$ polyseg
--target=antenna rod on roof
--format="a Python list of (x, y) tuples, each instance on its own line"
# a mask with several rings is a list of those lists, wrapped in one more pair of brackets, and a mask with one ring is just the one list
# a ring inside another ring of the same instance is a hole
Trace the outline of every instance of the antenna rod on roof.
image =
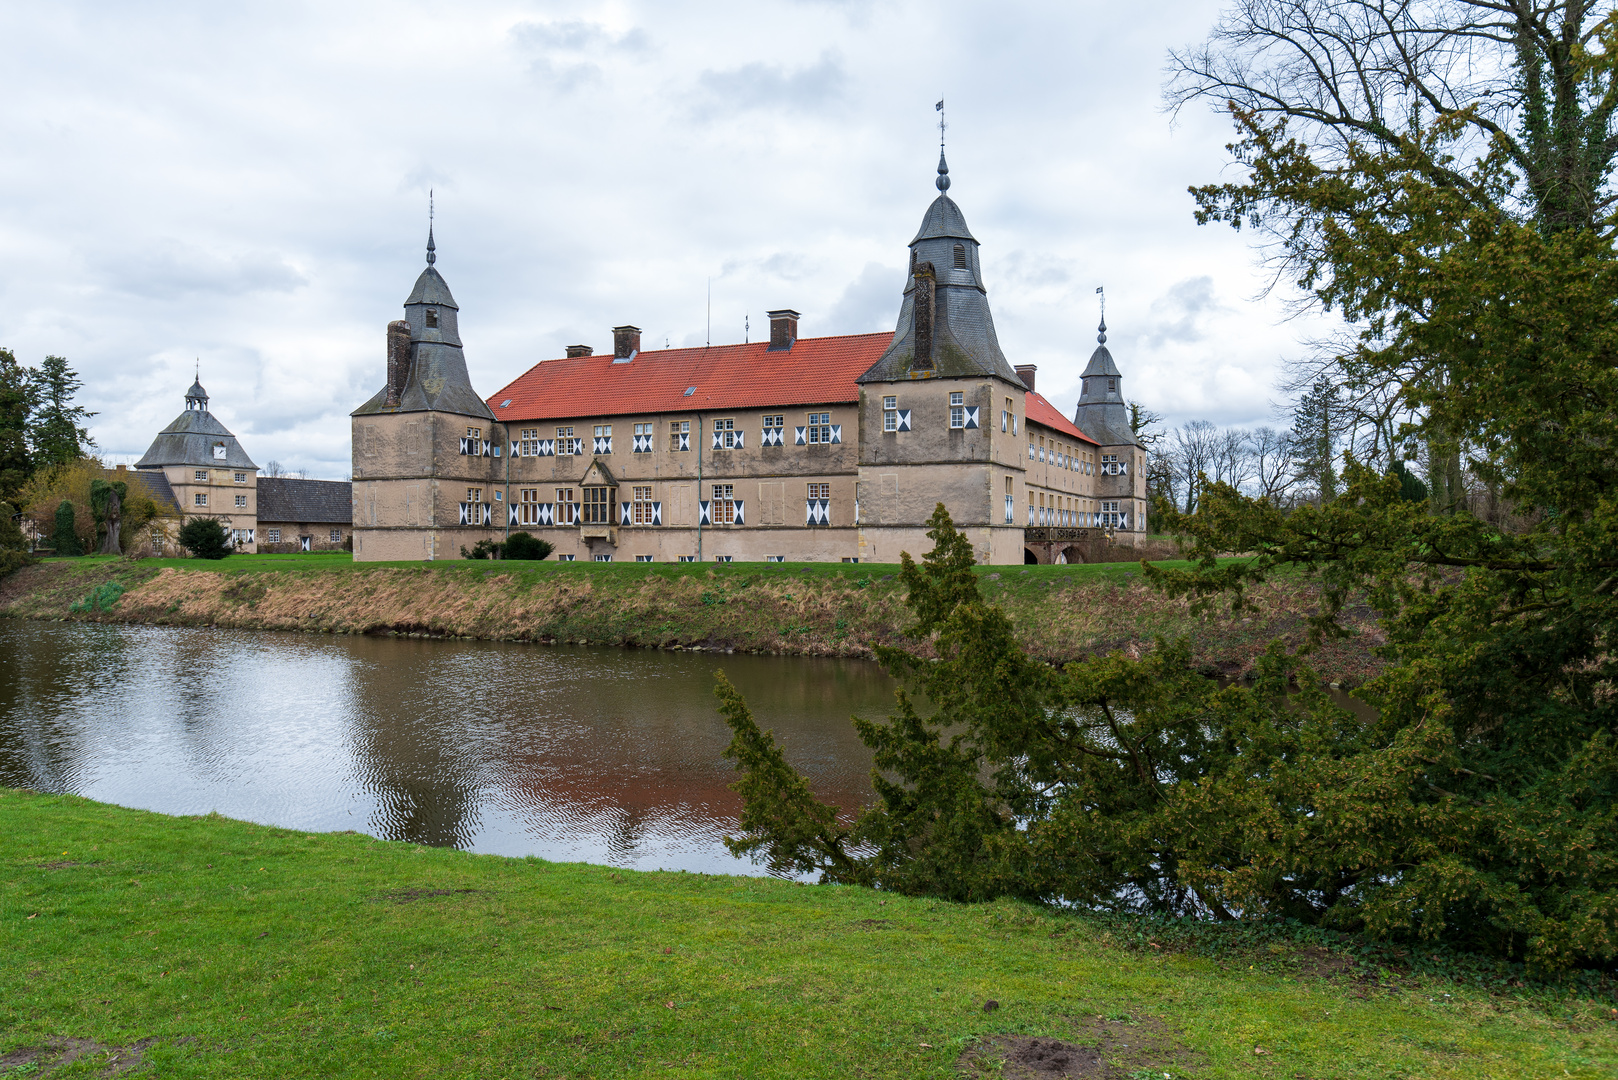
[(744, 314), (744, 344), (750, 343), (750, 312)]
[(705, 347), (711, 347), (711, 276), (707, 278), (707, 323)]

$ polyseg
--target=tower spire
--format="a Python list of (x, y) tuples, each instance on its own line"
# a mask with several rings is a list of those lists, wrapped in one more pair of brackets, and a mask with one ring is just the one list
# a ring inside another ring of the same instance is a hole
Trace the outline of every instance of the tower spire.
[(1098, 326), (1098, 344), (1104, 345), (1107, 339), (1106, 335), (1105, 310), (1105, 295), (1103, 286), (1096, 287), (1096, 293), (1100, 299), (1100, 322)]
[(935, 104), (935, 109), (939, 114), (940, 146), (940, 156), (935, 183), (940, 193), (947, 193), (950, 185), (949, 171), (945, 157), (945, 133), (947, 129), (947, 124), (944, 112), (944, 101), (940, 100)]
[(427, 246), (426, 262), (430, 266), (436, 262), (435, 245), (433, 233), (434, 203), (433, 189), (430, 188), (429, 197), (429, 235)]

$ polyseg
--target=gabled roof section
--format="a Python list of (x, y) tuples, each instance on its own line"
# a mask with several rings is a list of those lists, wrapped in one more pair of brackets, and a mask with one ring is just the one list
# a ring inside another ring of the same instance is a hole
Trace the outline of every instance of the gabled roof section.
[(798, 338), (789, 350), (769, 351), (767, 340), (750, 344), (643, 351), (627, 363), (615, 363), (611, 354), (552, 359), (538, 364), (486, 399), (497, 421), (510, 423), (597, 417), (858, 402), (860, 391), (854, 380), (880, 357), (893, 338), (889, 332), (820, 338)]
[(594, 458), (591, 464), (587, 469), (581, 481), (581, 486), (601, 486), (618, 487), (619, 483), (606, 463), (599, 458)]
[(261, 523), (352, 523), (352, 485), (348, 482), (329, 481), (279, 477), (260, 477), (257, 481), (257, 520)]
[(1099, 447), (1099, 443), (1085, 434), (1040, 394), (1031, 391), (1026, 394), (1025, 412), (1028, 423), (1035, 423), (1065, 435)]

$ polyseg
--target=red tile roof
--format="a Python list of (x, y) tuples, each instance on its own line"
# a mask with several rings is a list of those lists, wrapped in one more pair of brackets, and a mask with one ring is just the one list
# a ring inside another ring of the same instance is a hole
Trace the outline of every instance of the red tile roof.
[(628, 363), (614, 363), (611, 354), (542, 361), (486, 400), (500, 422), (858, 402), (859, 389), (854, 380), (876, 363), (893, 339), (891, 332), (869, 334), (799, 339), (789, 351), (769, 352), (767, 342), (640, 352)]
[(1029, 392), (1026, 396), (1026, 415), (1029, 422), (1036, 423), (1097, 446), (1101, 445), (1085, 434), (1044, 398), (1035, 392)]

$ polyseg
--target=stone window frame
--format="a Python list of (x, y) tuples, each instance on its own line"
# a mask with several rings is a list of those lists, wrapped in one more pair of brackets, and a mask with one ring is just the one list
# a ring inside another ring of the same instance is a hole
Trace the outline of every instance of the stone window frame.
[(334, 528), (329, 531), (329, 542), (336, 543), (340, 543), (342, 540), (341, 528)]
[(194, 470), (194, 482), (201, 483), (206, 483), (209, 479), (209, 471), (205, 469)]
[(281, 530), (277, 528), (267, 529), (267, 536), (266, 538), (268, 543), (279, 543)]
[(885, 433), (898, 431), (897, 396), (883, 396), (883, 429)]
[(713, 419), (713, 434), (715, 442), (711, 448), (715, 450), (729, 450), (738, 448), (741, 444), (740, 432), (737, 428), (734, 416)]
[(571, 526), (579, 523), (578, 509), (580, 504), (574, 500), (574, 487), (556, 488), (555, 523), (559, 526)]
[(670, 422), (670, 452), (690, 452), (690, 420), (685, 420)]
[(235, 472), (233, 475), (233, 483), (244, 484), (247, 482), (247, 474), (244, 472)]
[(199, 506), (204, 507), (208, 505), (207, 498), (207, 493), (203, 492), (199, 492), (194, 494), (194, 506)]
[(965, 415), (964, 392), (957, 392), (949, 393), (949, 405), (950, 415), (949, 428), (954, 429), (965, 429)]
[(710, 485), (710, 519), (713, 525), (731, 525), (736, 523), (736, 501), (734, 497), (734, 484), (714, 484)]
[(653, 489), (651, 484), (645, 485), (633, 485), (631, 491), (631, 523), (635, 525), (654, 525), (653, 496)]
[(811, 412), (806, 414), (806, 437), (808, 445), (829, 445), (832, 441), (832, 435), (831, 412)]
[(247, 505), (247, 496), (244, 494), (239, 494), (235, 496), (234, 505), (239, 508), (245, 508)]
[(582, 488), (581, 515), (580, 522), (585, 525), (608, 526), (616, 524), (613, 512), (614, 504), (612, 493), (613, 489), (604, 485), (587, 485)]

